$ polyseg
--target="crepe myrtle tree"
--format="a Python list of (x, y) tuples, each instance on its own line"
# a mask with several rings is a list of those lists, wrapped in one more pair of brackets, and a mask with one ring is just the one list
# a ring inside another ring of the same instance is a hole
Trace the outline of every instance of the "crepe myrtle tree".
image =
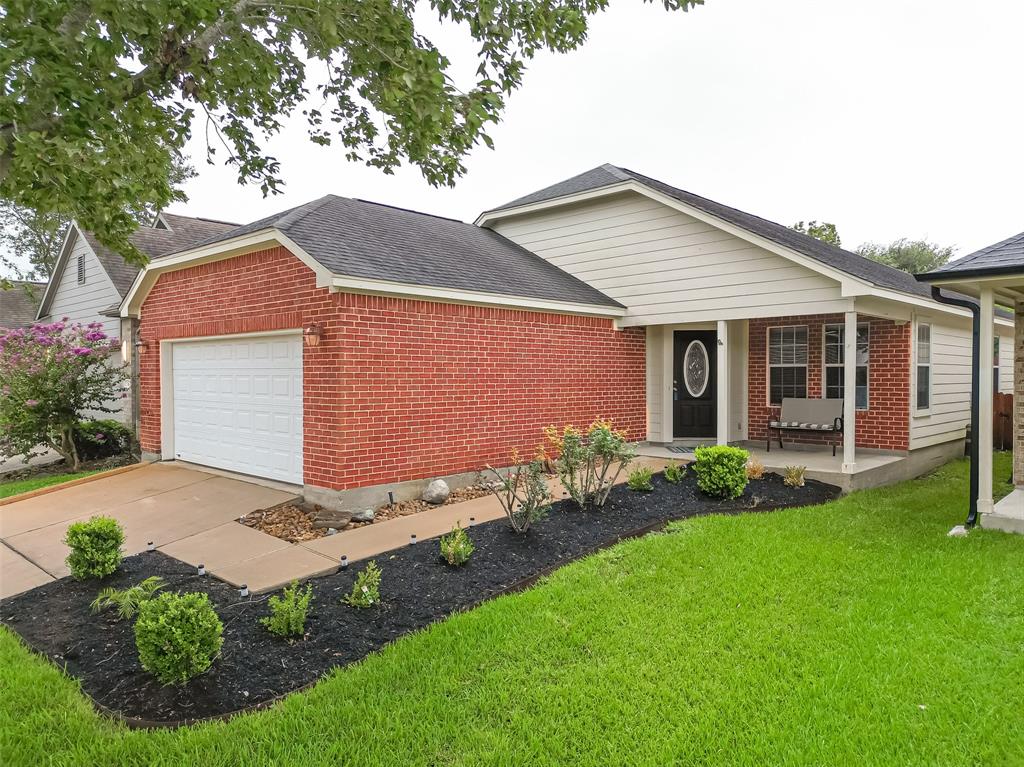
[(77, 470), (80, 462), (73, 435), (75, 426), (85, 411), (114, 412), (109, 404), (123, 394), (123, 384), (129, 379), (125, 367), (113, 364), (111, 354), (119, 346), (104, 333), (99, 323), (69, 324), (66, 320), (8, 331), (0, 337), (0, 455), (11, 457), (21, 455), (28, 457), (36, 454), (40, 446), (50, 447), (63, 457), (72, 470)]
[[(180, 154), (194, 126), (205, 134), (208, 161), (222, 149), (241, 183), (258, 183), (265, 194), (280, 191), (280, 162), (265, 151), (265, 140), (299, 109), (307, 122), (311, 141), (324, 145), (338, 141), (348, 158), (390, 172), (404, 161), (417, 165), (431, 185), (451, 185), (464, 171), (463, 159), (478, 143), (492, 144), (485, 127), (498, 121), (509, 94), (521, 85), (526, 63), (539, 51), (569, 52), (585, 42), (589, 18), (609, 5), (607, 0), (429, 0), (430, 10), (442, 24), (459, 27), (475, 41), (478, 67), (462, 88), (449, 76), (450, 60), (416, 28), (414, 17), (429, 6), (411, 0), (156, 0), (128, 3), (111, 0), (4, 0), (0, 16), (0, 197), (17, 205), (72, 218), (130, 261), (142, 264), (146, 258), (128, 240), (139, 203), (157, 210), (182, 197), (169, 178), (175, 156)], [(669, 10), (687, 10), (703, 0), (657, 0)]]

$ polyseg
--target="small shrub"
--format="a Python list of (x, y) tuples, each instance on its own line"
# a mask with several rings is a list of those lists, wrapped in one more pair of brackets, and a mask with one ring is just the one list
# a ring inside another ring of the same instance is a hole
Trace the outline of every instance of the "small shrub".
[(794, 488), (805, 486), (805, 480), (806, 466), (789, 466), (785, 468), (783, 480), (785, 485)]
[(219, 653), (222, 643), (223, 626), (205, 593), (172, 594), (164, 593), (141, 604), (134, 630), (141, 665), (164, 684), (181, 684), (206, 671)]
[(746, 465), (746, 472), (749, 480), (759, 480), (763, 478), (766, 470), (764, 464), (757, 459), (752, 457), (749, 460)]
[(313, 598), (312, 586), (308, 584), (305, 589), (300, 589), (297, 581), (292, 581), (291, 585), (283, 589), (281, 596), (271, 596), (269, 600), (270, 615), (262, 618), (259, 622), (273, 634), (280, 637), (304, 636), (308, 611)]
[(584, 432), (571, 425), (565, 425), (560, 433), (553, 425), (544, 430), (549, 443), (557, 452), (558, 456), (553, 463), (560, 480), (568, 495), (582, 508), (603, 506), (617, 478), (635, 457), (635, 452), (626, 441), (624, 432), (615, 430), (610, 421), (596, 419)]
[(132, 447), (133, 435), (132, 431), (122, 424), (112, 419), (79, 421), (73, 429), (73, 437), (78, 455), (80, 460), (95, 460), (129, 453)]
[(697, 476), (698, 487), (705, 493), (711, 496), (726, 499), (731, 499), (740, 496), (745, 488), (748, 480), (746, 466), (749, 456), (748, 452), (739, 447), (723, 446), (698, 447), (695, 452), (695, 460), (692, 465), (693, 470)]
[(102, 589), (91, 605), (92, 612), (98, 612), (110, 607), (117, 607), (118, 615), (123, 619), (130, 619), (136, 614), (143, 603), (152, 599), (156, 596), (156, 592), (166, 586), (164, 579), (158, 576), (152, 576), (131, 587), (120, 590), (110, 587)]
[(686, 471), (685, 465), (678, 463), (673, 463), (666, 466), (663, 473), (664, 478), (669, 482), (673, 484), (676, 484), (682, 481), (685, 475)]
[(517, 452), (514, 451), (512, 457), (513, 466), (504, 475), (489, 466), (485, 468), (496, 477), (497, 481), (492, 487), (492, 491), (502, 506), (513, 530), (518, 533), (526, 533), (534, 523), (545, 516), (550, 508), (551, 498), (544, 472), (544, 457), (540, 455), (529, 463), (521, 463)]
[(80, 579), (90, 578), (103, 578), (115, 572), (122, 561), (121, 547), (124, 543), (124, 533), (119, 523), (111, 518), (97, 516), (87, 521), (71, 524), (63, 541), (71, 550), (65, 561), (73, 576)]
[(475, 548), (467, 532), (462, 528), (460, 524), (456, 524), (451, 533), (440, 537), (440, 549), (441, 557), (451, 566), (461, 566), (469, 560)]
[(375, 561), (370, 561), (364, 570), (358, 574), (351, 593), (344, 597), (344, 602), (354, 607), (363, 608), (369, 607), (380, 602), (380, 587), (382, 572)]
[(647, 492), (653, 490), (653, 486), (652, 482), (653, 472), (649, 467), (640, 467), (631, 472), (627, 479), (627, 485), (631, 490)]

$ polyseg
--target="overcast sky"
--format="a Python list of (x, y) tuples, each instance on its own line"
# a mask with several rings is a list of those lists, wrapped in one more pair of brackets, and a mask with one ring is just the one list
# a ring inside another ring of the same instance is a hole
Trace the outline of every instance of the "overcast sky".
[[(237, 186), (232, 169), (205, 165), (202, 143), (194, 139), (189, 149), (200, 176), (188, 185), (189, 202), (173, 210), (243, 223), (332, 192), (472, 221), (480, 211), (606, 162), (622, 165), (698, 194), (786, 224), (805, 218), (835, 222), (846, 247), (905, 236), (955, 245), (960, 256), (1024, 229), (1021, 182), (1024, 172), (1024, 100), (1022, 96), (1024, 4), (1002, 0), (862, 0), (853, 3), (816, 0), (715, 0), (687, 13), (667, 13), (659, 4), (614, 0), (611, 10), (593, 19), (588, 42), (568, 55), (542, 55), (531, 63), (521, 90), (512, 96), (502, 123), (492, 130), (496, 149), (479, 148), (468, 160), (468, 172), (454, 189), (432, 189), (412, 167), (391, 176), (344, 160), (342, 149), (311, 145), (300, 117), (268, 145), (282, 164), (286, 193), (264, 199), (258, 188)], [(440, 28), (425, 14), (422, 29), (455, 62), (455, 75), (475, 69), (474, 47), (460, 28)]]

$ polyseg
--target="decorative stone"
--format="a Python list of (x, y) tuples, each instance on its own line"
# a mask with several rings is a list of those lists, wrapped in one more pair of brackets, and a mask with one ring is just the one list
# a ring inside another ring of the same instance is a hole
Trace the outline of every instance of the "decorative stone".
[(360, 523), (373, 522), (375, 518), (375, 511), (372, 509), (367, 509), (353, 513), (350, 521)]
[(320, 529), (326, 529), (333, 528), (339, 531), (348, 527), (353, 516), (352, 512), (346, 511), (319, 508), (313, 512), (313, 527)]
[(431, 482), (424, 491), (421, 497), (424, 502), (436, 505), (443, 504), (448, 498), (450, 494), (450, 489), (447, 483), (443, 480), (438, 479)]
[(968, 529), (963, 525), (957, 525), (950, 530), (947, 534), (950, 537), (964, 537), (968, 535)]

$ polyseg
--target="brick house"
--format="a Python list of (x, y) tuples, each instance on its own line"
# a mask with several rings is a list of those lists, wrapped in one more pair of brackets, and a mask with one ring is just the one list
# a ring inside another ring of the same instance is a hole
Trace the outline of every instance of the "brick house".
[[(325, 499), (339, 492), (407, 494), (437, 475), (464, 482), (485, 464), (506, 465), (513, 449), (532, 454), (546, 425), (610, 417), (635, 440), (651, 443), (760, 442), (785, 396), (841, 399), (846, 417), (841, 471), (855, 472), (858, 450), (912, 457), (908, 471), (962, 450), (969, 395), (969, 312), (939, 303), (913, 278), (781, 226), (608, 164), (481, 215), (474, 225), (358, 200), (329, 196), (229, 231), (152, 262), (136, 279), (121, 307), (122, 318), (136, 325), (140, 398), (139, 435), (145, 452), (303, 485), (308, 496)], [(1003, 389), (1012, 388), (1012, 343), (1006, 340), (995, 379)], [(996, 338), (1012, 333), (1011, 322), (997, 317)], [(794, 439), (813, 445), (820, 435)]]

